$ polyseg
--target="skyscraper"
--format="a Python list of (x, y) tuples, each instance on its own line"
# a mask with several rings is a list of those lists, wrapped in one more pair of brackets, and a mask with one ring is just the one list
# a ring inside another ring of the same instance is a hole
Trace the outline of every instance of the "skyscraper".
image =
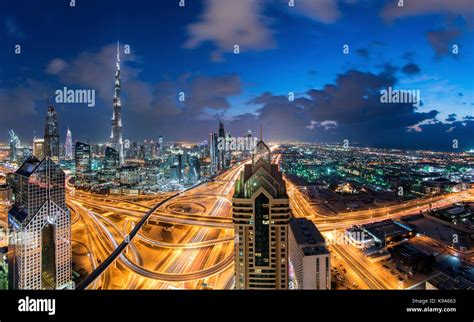
[[(226, 151), (225, 144), (220, 144), (221, 147), (218, 151), (218, 170), (223, 170), (226, 166)], [(225, 142), (226, 138), (224, 126), (222, 122), (220, 120), (219, 125), (219, 129), (218, 133), (219, 139), (221, 142)]]
[(163, 137), (161, 136), (159, 136), (158, 141), (158, 145), (159, 153), (161, 154), (163, 151)]
[(21, 148), (21, 142), (20, 140), (13, 130), (9, 130), (10, 138), (9, 144), (10, 148), (9, 159), (12, 161), (17, 161), (19, 149)]
[(111, 122), (112, 126), (111, 130), (110, 143), (110, 147), (116, 150), (119, 154), (120, 159), (120, 164), (122, 164), (124, 159), (123, 148), (122, 128), (121, 107), (122, 109), (120, 96), (121, 94), (121, 88), (120, 65), (120, 46), (118, 42), (117, 47), (117, 59), (116, 64), (115, 85), (115, 89), (113, 101), (113, 116)]
[(44, 158), (44, 138), (34, 138), (33, 143), (33, 155), (39, 160), (45, 159)]
[(13, 188), (14, 204), (8, 215), (9, 226), (14, 237), (9, 246), (11, 256), (9, 261), (11, 276), (11, 288), (16, 289), (38, 290), (43, 289), (64, 289), (73, 288), (72, 275), (72, 268), (71, 227), (70, 214), (65, 202), (65, 175), (58, 165), (48, 157), (41, 161), (31, 155), (16, 172), (8, 176), (8, 184)]
[(81, 175), (91, 170), (91, 149), (90, 145), (82, 142), (77, 141), (75, 147), (75, 159), (76, 175)]
[(212, 174), (216, 174), (218, 172), (219, 168), (219, 160), (218, 139), (218, 134), (216, 133), (210, 133), (209, 140), (209, 147), (210, 155), (211, 163), (210, 161), (211, 168), (211, 172)]
[(105, 170), (107, 170), (111, 172), (115, 172), (120, 166), (120, 156), (118, 151), (110, 147), (107, 147), (105, 151), (105, 161), (104, 159)]
[(65, 159), (70, 160), (72, 160), (73, 156), (72, 139), (72, 135), (70, 130), (68, 126), (67, 132), (65, 144)]
[(236, 181), (235, 192), (233, 198), (233, 220), (235, 232), (237, 239), (235, 243), (235, 280), (237, 289), (287, 289), (289, 284), (288, 273), (288, 233), (290, 212), (289, 201), (286, 191), (286, 185), (277, 164), (271, 164), (271, 151), (261, 139), (256, 146), (257, 153), (252, 156), (252, 164), (246, 164), (241, 174), (240, 179)]
[(45, 150), (44, 155), (46, 157), (50, 157), (54, 161), (59, 161), (59, 156), (60, 152), (59, 145), (59, 137), (58, 118), (57, 113), (53, 106), (49, 106), (46, 118), (46, 122), (44, 140), (44, 146)]

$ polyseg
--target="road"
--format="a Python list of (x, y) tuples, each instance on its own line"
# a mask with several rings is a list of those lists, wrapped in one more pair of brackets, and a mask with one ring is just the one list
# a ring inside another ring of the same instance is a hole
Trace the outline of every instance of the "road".
[[(171, 285), (164, 282), (184, 283), (192, 281), (197, 288), (200, 280), (213, 279), (215, 284), (230, 285), (228, 278), (220, 283), (216, 276), (233, 268), (233, 234), (231, 222), (231, 198), (235, 182), (244, 164), (240, 164), (219, 175), (213, 182), (205, 182), (184, 192), (177, 193), (167, 197), (150, 209), (142, 203), (109, 196), (104, 197), (76, 191), (68, 195), (68, 200), (88, 210), (80, 213), (90, 217), (86, 219), (89, 229), (102, 232), (91, 233), (92, 236), (102, 234), (102, 241), (93, 241), (102, 251), (100, 265), (76, 288), (81, 289), (100, 287), (93, 284), (103, 274), (110, 274), (109, 282), (105, 283), (102, 278), (100, 285), (102, 289), (114, 289), (114, 279), (122, 281), (124, 273), (115, 273), (117, 265), (111, 265), (117, 261), (121, 268), (126, 268), (128, 276), (138, 275), (139, 281), (133, 285), (137, 288), (167, 287)], [(182, 239), (178, 242), (165, 242), (146, 235), (142, 229), (149, 220), (185, 227)], [(201, 210), (195, 213), (177, 212), (183, 204)], [(117, 225), (106, 217), (120, 216), (121, 225)], [(125, 254), (131, 246), (135, 246), (134, 259)], [(157, 253), (159, 261), (153, 265), (148, 259), (153, 258), (152, 253)], [(137, 256), (144, 258), (147, 263), (140, 263), (135, 260)], [(195, 205), (204, 203), (203, 210)], [(107, 249), (109, 253), (105, 258), (103, 254)], [(122, 231), (128, 229), (128, 234)]]

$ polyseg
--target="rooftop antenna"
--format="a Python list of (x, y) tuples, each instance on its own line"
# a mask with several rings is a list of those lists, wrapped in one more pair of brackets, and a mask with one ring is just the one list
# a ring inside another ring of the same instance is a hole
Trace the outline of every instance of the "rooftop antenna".
[(260, 141), (263, 141), (263, 133), (262, 135), (263, 132), (263, 128), (261, 124), (260, 126)]

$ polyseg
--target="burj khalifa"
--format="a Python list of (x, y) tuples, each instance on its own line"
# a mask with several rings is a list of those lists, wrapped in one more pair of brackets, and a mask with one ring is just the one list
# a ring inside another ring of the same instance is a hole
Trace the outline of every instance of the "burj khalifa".
[(120, 64), (120, 45), (121, 44), (117, 43), (117, 58), (116, 65), (115, 84), (115, 88), (113, 102), (113, 114), (111, 122), (112, 128), (111, 126), (110, 146), (118, 152), (120, 157), (120, 164), (123, 164), (124, 157), (123, 146), (122, 130), (121, 105), (121, 100), (120, 96), (121, 92)]

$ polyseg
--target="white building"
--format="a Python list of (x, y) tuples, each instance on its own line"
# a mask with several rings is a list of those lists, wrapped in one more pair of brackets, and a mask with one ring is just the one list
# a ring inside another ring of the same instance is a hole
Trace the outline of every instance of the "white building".
[(290, 220), (289, 246), (290, 248), (290, 261), (293, 267), (296, 281), (296, 288), (300, 289), (327, 290), (331, 289), (330, 253), (326, 247), (324, 238), (312, 222), (304, 218), (296, 218)]

